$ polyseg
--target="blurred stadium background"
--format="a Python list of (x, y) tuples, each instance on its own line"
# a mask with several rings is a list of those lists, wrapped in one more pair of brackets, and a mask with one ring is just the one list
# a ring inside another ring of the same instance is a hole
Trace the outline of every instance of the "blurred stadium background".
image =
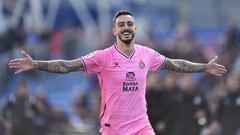
[(20, 50), (24, 50), (34, 58), (43, 60), (54, 59), (75, 59), (97, 49), (102, 49), (113, 44), (114, 38), (111, 33), (112, 18), (116, 11), (123, 9), (130, 10), (135, 15), (137, 24), (137, 42), (150, 47), (171, 58), (180, 58), (198, 62), (207, 62), (216, 55), (220, 56), (218, 62), (225, 65), (229, 71), (222, 79), (202, 74), (179, 74), (163, 71), (158, 74), (149, 74), (147, 96), (150, 120), (158, 135), (240, 135), (240, 67), (240, 15), (240, 0), (121, 0), (117, 1), (111, 0), (0, 0), (0, 108), (0, 135), (7, 135), (82, 135), (97, 135), (99, 127), (98, 118), (98, 110), (100, 100), (98, 82), (95, 75), (85, 75), (81, 73), (73, 73), (61, 75), (41, 72), (28, 72), (15, 75), (13, 71), (8, 69), (7, 64), (11, 58), (21, 58)]

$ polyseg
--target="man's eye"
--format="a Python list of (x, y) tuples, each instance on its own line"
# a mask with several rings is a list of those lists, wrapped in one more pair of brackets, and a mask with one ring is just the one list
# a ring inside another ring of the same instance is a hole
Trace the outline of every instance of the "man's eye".
[(128, 23), (128, 26), (133, 26), (133, 23)]
[(123, 23), (119, 23), (118, 26), (121, 27), (125, 25)]

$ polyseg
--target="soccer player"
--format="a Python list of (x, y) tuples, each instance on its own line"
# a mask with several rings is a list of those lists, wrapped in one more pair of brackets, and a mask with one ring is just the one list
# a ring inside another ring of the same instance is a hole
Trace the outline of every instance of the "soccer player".
[(145, 96), (146, 83), (146, 79), (148, 71), (158, 72), (161, 69), (184, 73), (202, 72), (221, 77), (226, 71), (225, 67), (215, 62), (217, 57), (213, 58), (209, 63), (195, 63), (180, 59), (170, 59), (147, 47), (141, 45), (135, 44), (135, 36), (136, 30), (135, 19), (131, 12), (123, 10), (116, 13), (115, 17), (113, 19), (112, 33), (116, 38), (116, 43), (109, 47), (103, 50), (99, 50), (77, 59), (73, 60), (51, 60), (47, 61), (33, 60), (28, 54), (23, 51), (23, 58), (11, 60), (9, 63), (9, 67), (17, 70), (16, 73), (29, 70), (38, 70), (56, 73), (67, 73), (77, 71), (83, 71), (86, 73), (97, 73), (101, 90), (101, 97), (102, 95), (100, 118), (101, 127), (100, 132), (104, 135), (153, 135), (155, 134), (148, 120)]

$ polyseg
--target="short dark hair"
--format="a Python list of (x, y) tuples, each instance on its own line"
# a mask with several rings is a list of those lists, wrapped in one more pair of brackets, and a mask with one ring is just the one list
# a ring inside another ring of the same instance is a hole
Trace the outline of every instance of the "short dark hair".
[(113, 19), (113, 25), (112, 23), (113, 27), (115, 27), (115, 23), (117, 18), (122, 15), (129, 15), (133, 17), (133, 14), (129, 11), (125, 10), (122, 10), (118, 11), (115, 15)]

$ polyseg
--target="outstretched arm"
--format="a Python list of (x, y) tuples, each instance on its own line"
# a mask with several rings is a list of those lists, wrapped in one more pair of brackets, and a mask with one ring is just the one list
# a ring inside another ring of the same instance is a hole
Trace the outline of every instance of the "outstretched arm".
[(15, 59), (10, 61), (8, 65), (9, 65), (9, 68), (12, 68), (18, 70), (14, 73), (19, 73), (24, 71), (33, 70), (38, 70), (55, 73), (67, 73), (77, 71), (82, 71), (83, 69), (83, 65), (81, 60), (80, 59), (70, 60), (69, 61), (65, 60), (57, 60), (43, 61), (33, 60), (28, 54), (23, 51), (22, 50), (23, 58), (19, 59)]
[(221, 77), (227, 70), (226, 69), (223, 65), (218, 64), (215, 62), (217, 58), (217, 55), (216, 57), (209, 61), (209, 63), (196, 63), (185, 60), (179, 59), (171, 59), (167, 58), (166, 63), (164, 65), (162, 69), (170, 70), (175, 72), (186, 73), (201, 72), (205, 72), (209, 74)]
[(35, 69), (49, 72), (56, 73), (67, 73), (77, 71), (81, 71), (83, 70), (83, 66), (81, 60), (77, 59), (75, 60), (69, 60), (71, 61), (63, 60), (58, 60), (42, 61), (35, 61)]

